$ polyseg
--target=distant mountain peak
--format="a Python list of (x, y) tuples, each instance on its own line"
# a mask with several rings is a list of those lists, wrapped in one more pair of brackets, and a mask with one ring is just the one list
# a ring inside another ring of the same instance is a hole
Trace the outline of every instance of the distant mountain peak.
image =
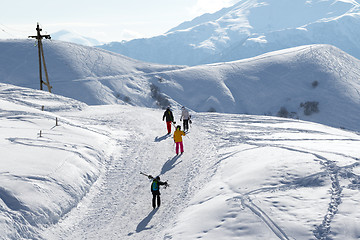
[(79, 34), (66, 30), (61, 30), (57, 32), (51, 34), (52, 38), (53, 39), (62, 41), (75, 43), (86, 46), (95, 46), (103, 44), (99, 41), (93, 38), (83, 36)]
[(360, 58), (360, 29), (352, 27), (360, 24), (360, 5), (353, 0), (243, 0), (230, 7), (224, 8), (212, 14), (204, 14), (190, 21), (185, 22), (171, 29), (165, 35), (144, 39), (137, 39), (125, 42), (115, 42), (101, 46), (102, 48), (122, 54), (143, 61), (167, 64), (196, 65), (225, 61), (231, 61), (255, 56), (263, 53), (301, 45), (316, 44), (331, 44), (355, 56)]

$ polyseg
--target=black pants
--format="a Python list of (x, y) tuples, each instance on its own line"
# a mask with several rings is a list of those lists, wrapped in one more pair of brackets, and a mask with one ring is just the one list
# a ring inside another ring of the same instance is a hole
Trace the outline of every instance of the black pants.
[(152, 192), (153, 196), (152, 200), (152, 204), (153, 208), (156, 208), (156, 199), (157, 201), (157, 206), (160, 207), (161, 202), (160, 198), (160, 194), (157, 190), (157, 192)]
[(185, 120), (184, 118), (183, 123), (183, 127), (184, 131), (185, 131), (189, 129), (189, 125), (188, 124), (189, 120)]

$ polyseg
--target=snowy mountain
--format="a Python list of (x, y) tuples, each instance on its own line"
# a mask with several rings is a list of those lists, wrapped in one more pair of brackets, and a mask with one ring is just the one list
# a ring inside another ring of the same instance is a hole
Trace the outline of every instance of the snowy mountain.
[[(163, 65), (144, 62), (102, 49), (65, 42), (44, 40), (44, 51), (52, 92), (36, 90), (39, 86), (37, 45), (34, 40), (1, 40), (0, 45), (0, 150), (0, 239), (22, 240), (127, 239), (207, 239), (315, 239), (354, 240), (360, 238), (360, 212), (356, 210), (360, 203), (360, 163), (358, 146), (360, 141), (360, 60), (332, 45), (308, 45), (280, 50), (241, 60), (189, 67), (184, 65)], [(134, 40), (126, 44), (149, 44), (137, 51), (148, 54), (146, 49), (166, 58), (175, 53), (189, 61), (207, 62), (213, 59), (237, 59), (239, 50), (245, 57), (260, 52), (300, 43), (305, 35), (318, 40), (330, 32), (350, 48), (357, 46), (356, 30), (349, 27), (358, 22), (358, 4), (353, 1), (261, 1), (247, 0), (213, 14), (207, 14), (178, 26), (156, 40), (161, 49), (146, 47), (153, 44), (153, 39)], [(192, 119), (189, 132), (183, 137), (185, 153), (175, 156), (174, 141), (167, 133), (161, 108), (172, 105), (176, 123), (180, 125), (180, 105), (190, 108)], [(161, 189), (161, 207), (153, 209), (151, 203), (150, 180), (139, 172), (161, 177), (161, 181), (168, 181), (170, 187)], [(249, 36), (242, 44), (236, 44), (238, 37)], [(176, 39), (175, 45), (170, 44), (168, 38)], [(194, 58), (194, 48), (198, 55)]]
[[(79, 100), (90, 105), (119, 103), (152, 108), (164, 107), (170, 104), (174, 106), (184, 105), (197, 112), (215, 111), (225, 113), (238, 113), (279, 116), (302, 119), (353, 130), (359, 130), (360, 112), (360, 80), (360, 61), (335, 47), (327, 45), (309, 45), (270, 53), (253, 58), (232, 62), (198, 66), (194, 67), (162, 65), (141, 62), (120, 55), (95, 48), (57, 41), (44, 41), (44, 49), (53, 93)], [(38, 89), (37, 49), (32, 40), (0, 41), (0, 61), (0, 82)]]
[[(147, 74), (155, 72), (182, 68), (178, 66), (168, 66), (156, 64), (149, 64), (96, 48), (79, 45), (73, 43), (57, 41), (43, 41), (46, 63), (53, 92), (60, 95), (76, 99), (91, 105), (96, 104), (106, 104), (130, 102), (136, 105), (156, 106), (155, 101), (147, 101), (151, 92), (149, 84), (145, 78)], [(1, 67), (0, 72), (0, 80), (1, 82), (29, 88), (40, 89), (39, 77), (37, 48), (33, 40), (17, 40), (11, 41), (7, 40), (5, 41), (0, 41), (0, 50), (2, 53), (0, 60)], [(43, 76), (45, 82), (45, 73)]]
[[(358, 149), (360, 138), (359, 134), (309, 122), (275, 117), (192, 112), (193, 120), (190, 131), (184, 138), (185, 153), (179, 157), (174, 154), (173, 140), (166, 135), (166, 127), (162, 120), (163, 110), (121, 105), (109, 105), (89, 106), (78, 101), (41, 91), (4, 84), (0, 84), (1, 113), (0, 118), (1, 173), (0, 190), (0, 239), (11, 239), (161, 239), (343, 239), (354, 240), (359, 238), (359, 203), (360, 175)], [(140, 171), (157, 176), (171, 185), (166, 189), (161, 189), (162, 207), (152, 210), (151, 204), (150, 181)], [(180, 113), (179, 108), (174, 108), (175, 120), (179, 119)]]
[(82, 36), (79, 34), (65, 30), (62, 30), (51, 34), (51, 37), (52, 39), (61, 41), (70, 42), (83, 45), (86, 46), (95, 46), (104, 44), (95, 39), (83, 36)]
[(256, 56), (264, 53), (303, 45), (316, 44), (331, 44), (360, 59), (360, 31), (358, 27), (360, 23), (360, 6), (355, 0), (291, 0), (241, 0), (235, 5), (212, 14), (206, 14), (179, 25), (162, 35), (150, 38), (119, 42), (113, 42), (99, 47), (128, 56), (135, 59), (150, 62), (168, 64), (194, 65), (237, 60)]

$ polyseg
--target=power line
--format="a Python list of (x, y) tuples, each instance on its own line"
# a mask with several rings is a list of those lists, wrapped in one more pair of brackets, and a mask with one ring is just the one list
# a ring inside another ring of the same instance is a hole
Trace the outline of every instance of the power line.
[(7, 29), (15, 32), (24, 33), (29, 33), (32, 31), (26, 30), (22, 30), (12, 27), (10, 27), (2, 23), (0, 23), (0, 25)]
[[(8, 31), (1, 27), (0, 26), (0, 30), (5, 33), (9, 35), (14, 38), (17, 38), (12, 34), (8, 32)], [(1, 25), (2, 25), (2, 24), (1, 23)]]

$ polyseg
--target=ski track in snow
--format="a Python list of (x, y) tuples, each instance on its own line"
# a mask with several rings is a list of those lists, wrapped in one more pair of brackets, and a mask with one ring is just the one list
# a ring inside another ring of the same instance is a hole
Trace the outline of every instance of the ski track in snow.
[[(219, 119), (215, 114), (209, 122), (222, 122), (222, 124), (217, 126), (221, 129), (216, 129), (213, 133), (219, 132), (223, 133), (227, 131), (226, 127), (235, 125), (239, 132), (229, 132), (228, 137), (222, 141), (221, 145), (226, 145), (234, 143), (237, 144), (242, 143), (254, 146), (254, 148), (268, 147), (268, 146), (286, 149), (287, 150), (313, 155), (318, 162), (325, 168), (325, 171), (301, 178), (297, 179), (293, 182), (286, 183), (279, 186), (251, 190), (247, 193), (233, 198), (234, 202), (239, 202), (239, 209), (248, 208), (263, 221), (280, 240), (291, 239), (276, 221), (262, 209), (253, 203), (252, 198), (256, 198), (256, 194), (265, 192), (282, 191), (292, 188), (303, 187), (301, 185), (304, 181), (307, 182), (317, 178), (326, 176), (331, 180), (330, 199), (327, 211), (321, 224), (317, 225), (313, 232), (315, 239), (332, 240), (331, 223), (337, 212), (338, 208), (342, 201), (341, 196), (342, 188), (339, 182), (340, 177), (351, 180), (358, 189), (360, 176), (351, 172), (351, 169), (360, 165), (358, 158), (331, 152), (326, 152), (335, 155), (340, 155), (345, 158), (348, 158), (357, 162), (341, 167), (337, 166), (335, 162), (320, 155), (318, 151), (295, 148), (282, 144), (282, 142), (291, 141), (316, 141), (316, 139), (280, 139), (262, 138), (261, 135), (277, 133), (275, 131), (284, 131), (298, 133), (303, 131), (299, 129), (272, 128), (271, 132), (267, 129), (260, 127), (252, 126), (251, 123), (255, 123), (259, 120), (244, 116), (237, 116), (232, 119), (225, 120), (224, 118)], [(335, 137), (332, 139), (325, 139), (332, 141), (360, 141), (356, 139), (339, 139)], [(279, 122), (272, 120), (273, 125), (282, 121), (280, 118)], [(219, 163), (228, 156), (218, 161)], [(262, 133), (259, 131), (266, 130)], [(307, 129), (305, 132), (309, 132)]]
[[(359, 159), (352, 156), (318, 150), (295, 147), (290, 142), (323, 140), (325, 139), (284, 138), (270, 137), (280, 132), (295, 133), (311, 133), (311, 131), (294, 128), (280, 128), (281, 123), (289, 120), (266, 118), (262, 120), (249, 116), (236, 115), (199, 114), (195, 122), (202, 124), (190, 127), (190, 133), (184, 139), (185, 154), (176, 157), (172, 137), (165, 135), (165, 123), (160, 121), (163, 113), (159, 113), (158, 119), (153, 119), (152, 115), (140, 114), (136, 116), (129, 116), (132, 110), (127, 109), (101, 116), (104, 123), (110, 130), (104, 134), (112, 137), (114, 144), (112, 152), (105, 171), (91, 191), (79, 205), (54, 227), (46, 230), (43, 234), (44, 239), (150, 239), (171, 239), (173, 238), (162, 230), (174, 227), (176, 217), (180, 211), (185, 208), (196, 192), (202, 188), (215, 173), (223, 160), (231, 156), (217, 154), (217, 149), (244, 144), (251, 146), (255, 149), (266, 147), (273, 147), (314, 156), (314, 161), (323, 166), (322, 171), (306, 176), (297, 178), (290, 182), (284, 181), (273, 187), (267, 187), (249, 190), (245, 195), (232, 188), (235, 196), (229, 197), (227, 204), (232, 204), (229, 214), (248, 209), (263, 222), (278, 239), (293, 239), (279, 221), (265, 207), (253, 201), (259, 193), (267, 193), (305, 187), (310, 183), (326, 178), (331, 182), (329, 197), (328, 209), (323, 218), (313, 230), (313, 236), (317, 239), (332, 239), (331, 224), (342, 201), (341, 197), (342, 189), (339, 182), (339, 178), (347, 179), (351, 182), (350, 186), (359, 190), (360, 177), (351, 171), (359, 165)], [(168, 180), (171, 187), (161, 190), (162, 206), (158, 209), (152, 210), (151, 203), (150, 182), (145, 176), (139, 174), (140, 171), (156, 176), (160, 175), (163, 181)], [(99, 123), (99, 116), (95, 114), (86, 117), (82, 116), (72, 117), (81, 121), (86, 120), (88, 126)], [(339, 156), (355, 162), (341, 167), (324, 154), (328, 156)], [(359, 141), (356, 139), (341, 139), (334, 135), (330, 141)], [(171, 182), (183, 183), (180, 187)], [(314, 131), (318, 136), (321, 132)]]

